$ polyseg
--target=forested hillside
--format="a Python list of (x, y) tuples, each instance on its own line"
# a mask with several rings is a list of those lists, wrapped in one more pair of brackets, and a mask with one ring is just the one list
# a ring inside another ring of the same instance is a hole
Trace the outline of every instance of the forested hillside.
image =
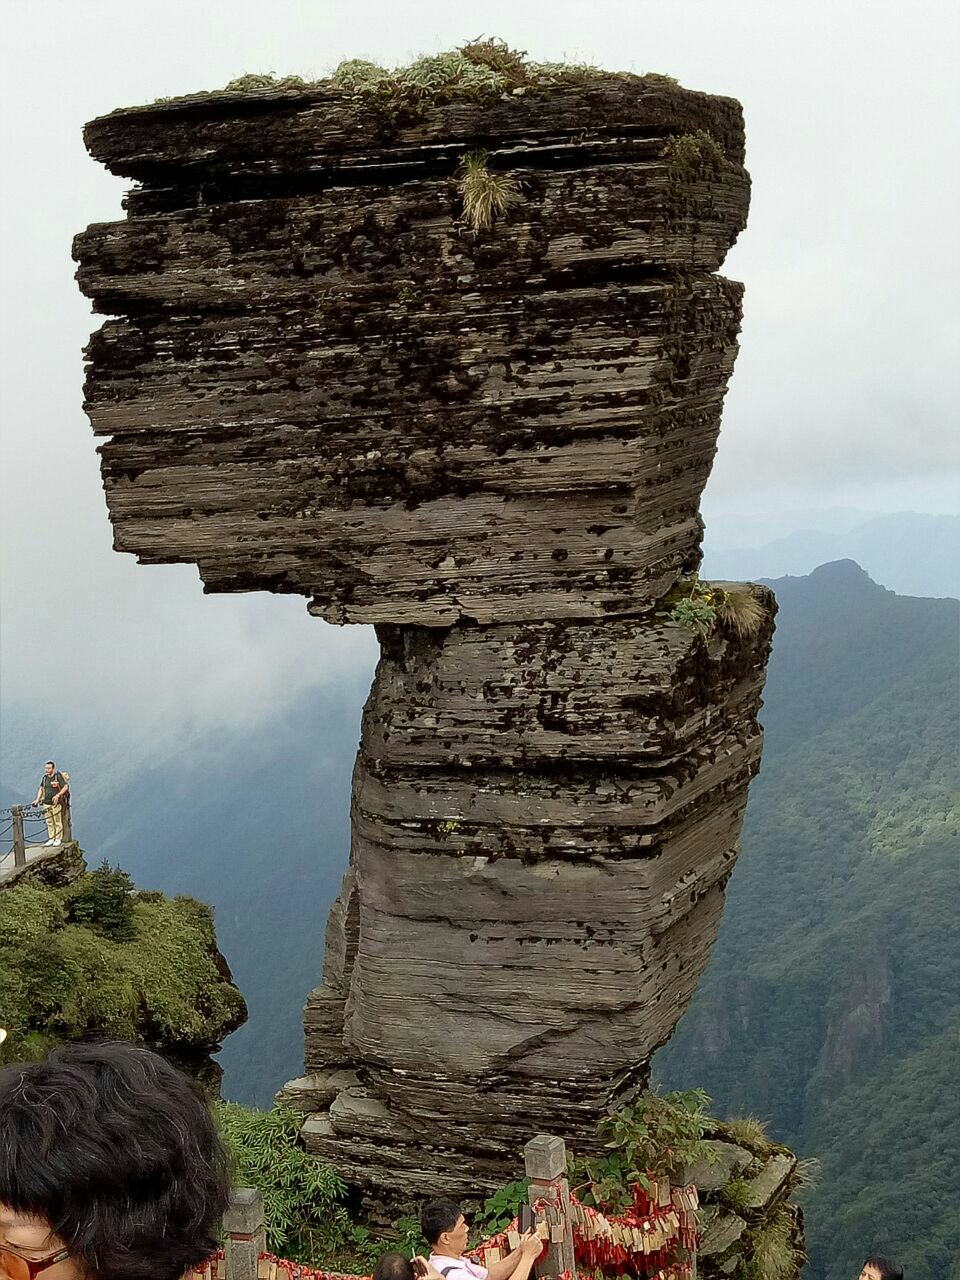
[(713, 1096), (719, 1114), (753, 1112), (768, 1120), (777, 1138), (823, 1161), (820, 1184), (808, 1201), (807, 1235), (813, 1280), (845, 1280), (871, 1248), (902, 1257), (912, 1280), (938, 1280), (947, 1275), (958, 1244), (957, 1217), (949, 1189), (955, 1182), (960, 1114), (955, 1086), (960, 999), (960, 953), (952, 923), (958, 889), (957, 700), (958, 605), (952, 601), (898, 597), (876, 586), (851, 562), (837, 562), (803, 578), (774, 581), (781, 608), (766, 697), (767, 742), (761, 775), (752, 786), (741, 859), (731, 882), (724, 922), (710, 968), (672, 1042), (656, 1057), (657, 1074), (672, 1087), (700, 1084)]

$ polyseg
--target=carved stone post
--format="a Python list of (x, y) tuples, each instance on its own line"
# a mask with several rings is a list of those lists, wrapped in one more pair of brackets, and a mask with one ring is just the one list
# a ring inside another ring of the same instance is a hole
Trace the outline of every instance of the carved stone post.
[(529, 1202), (531, 1206), (542, 1205), (542, 1215), (550, 1229), (546, 1259), (536, 1268), (540, 1277), (553, 1277), (567, 1273), (576, 1278), (569, 1186), (566, 1174), (566, 1147), (561, 1138), (538, 1134), (524, 1146), (525, 1172), (530, 1179)]
[(260, 1254), (265, 1251), (264, 1208), (260, 1192), (250, 1188), (238, 1188), (232, 1192), (229, 1206), (224, 1216), (225, 1244), (225, 1264), (227, 1280), (257, 1280)]
[(19, 867), (26, 865), (23, 811), (21, 806), (11, 806), (13, 851), (14, 855), (14, 866)]
[(64, 843), (68, 843), (73, 840), (71, 810), (69, 803), (61, 805), (62, 813), (62, 818), (63, 834), (62, 838)]

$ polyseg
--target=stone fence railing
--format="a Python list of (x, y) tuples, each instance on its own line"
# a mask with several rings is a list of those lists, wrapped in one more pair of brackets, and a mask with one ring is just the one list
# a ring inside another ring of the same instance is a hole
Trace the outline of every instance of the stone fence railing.
[[(558, 1137), (538, 1135), (524, 1147), (525, 1171), (529, 1182), (528, 1197), (545, 1249), (534, 1271), (538, 1280), (577, 1280), (577, 1255), (581, 1256), (587, 1270), (595, 1269), (598, 1237), (627, 1261), (629, 1274), (669, 1276), (672, 1280), (697, 1280), (696, 1239), (695, 1192), (689, 1206), (694, 1212), (677, 1214), (668, 1186), (666, 1208), (609, 1220), (595, 1210), (580, 1205), (570, 1194), (565, 1143)], [(323, 1272), (271, 1257), (266, 1251), (264, 1206), (260, 1193), (247, 1187), (234, 1190), (224, 1221), (225, 1242), (222, 1257), (195, 1276), (195, 1280), (341, 1280), (341, 1272)], [(517, 1222), (510, 1229), (480, 1244), (475, 1253), (488, 1265), (518, 1243)], [(685, 1246), (668, 1258), (660, 1252), (666, 1241), (657, 1237), (663, 1223), (679, 1217), (690, 1229), (670, 1232), (672, 1244)], [(674, 1189), (681, 1201), (692, 1188)]]

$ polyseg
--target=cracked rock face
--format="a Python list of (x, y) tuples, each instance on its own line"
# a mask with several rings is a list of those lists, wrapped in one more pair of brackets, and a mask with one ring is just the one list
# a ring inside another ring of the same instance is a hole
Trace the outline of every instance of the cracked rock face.
[[(299, 592), (328, 621), (377, 623), (382, 647), (355, 774), (351, 863), (329, 921), (323, 981), (306, 1002), (306, 1075), (283, 1095), (306, 1113), (305, 1144), (381, 1199), (428, 1193), (475, 1196), (516, 1175), (521, 1144), (544, 1127), (588, 1148), (602, 1108), (645, 1084), (651, 1052), (670, 1035), (710, 955), (761, 743), (757, 717), (775, 604), (757, 587), (767, 620), (750, 639), (722, 626), (707, 640), (672, 621), (662, 597), (700, 562), (700, 495), (709, 474), (739, 331), (741, 287), (715, 274), (745, 221), (749, 191), (739, 104), (640, 78), (599, 74), (526, 97), (424, 104), (408, 118), (333, 88), (212, 94), (113, 113), (86, 126), (88, 149), (112, 171), (136, 179), (124, 222), (92, 226), (75, 241), (79, 285), (109, 319), (88, 346), (87, 409), (101, 445), (103, 479), (117, 546), (148, 562), (196, 562), (207, 590)], [(482, 147), (520, 196), (488, 230), (465, 225), (455, 176), (464, 155)], [(711, 147), (680, 164), (673, 141), (707, 136)]]

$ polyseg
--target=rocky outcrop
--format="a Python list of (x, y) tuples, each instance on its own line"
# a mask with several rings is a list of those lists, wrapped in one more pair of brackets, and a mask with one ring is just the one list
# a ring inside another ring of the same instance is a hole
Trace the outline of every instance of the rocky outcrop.
[(22, 866), (11, 866), (9, 856), (5, 868), (0, 874), (0, 890), (27, 883), (47, 887), (63, 887), (75, 881), (85, 873), (86, 865), (81, 849), (75, 841), (68, 841), (60, 846), (52, 848), (30, 849), (29, 860)]
[(793, 1197), (809, 1180), (809, 1172), (791, 1152), (768, 1141), (758, 1133), (751, 1138), (724, 1132), (722, 1126), (717, 1136), (704, 1143), (704, 1158), (684, 1174), (699, 1189), (701, 1235), (696, 1272), (706, 1280), (722, 1280), (726, 1277), (746, 1274), (780, 1276), (787, 1280), (800, 1275), (805, 1260), (802, 1210)]
[[(102, 445), (103, 474), (117, 546), (148, 562), (196, 562), (208, 589), (299, 591), (328, 620), (436, 625), (630, 613), (699, 561), (699, 498), (714, 455), (721, 403), (736, 351), (741, 288), (712, 274), (744, 223), (748, 192), (738, 105), (629, 77), (599, 76), (587, 86), (489, 105), (453, 102), (426, 108), (418, 123), (390, 131), (366, 100), (329, 89), (297, 94), (218, 95), (114, 113), (86, 127), (87, 146), (114, 171), (143, 180), (125, 223), (96, 225), (77, 238), (78, 280), (98, 309), (121, 314), (91, 339), (86, 407)], [(522, 197), (491, 231), (473, 231), (463, 223), (454, 175), (464, 154), (481, 143)], [(708, 129), (726, 158), (676, 162), (666, 144), (693, 129)]]
[(90, 874), (78, 845), (72, 841), (44, 853), (0, 885), (0, 988), (3, 992), (3, 1024), (7, 1033), (0, 1061), (16, 1061), (67, 1040), (115, 1039), (144, 1044), (162, 1054), (217, 1095), (223, 1070), (213, 1057), (223, 1039), (247, 1020), (246, 1004), (218, 947), (211, 909), (189, 897), (166, 898), (160, 892), (135, 890), (124, 872), (105, 863)]
[[(382, 647), (355, 774), (351, 863), (329, 921), (323, 981), (306, 1002), (306, 1076), (281, 1095), (306, 1113), (304, 1140), (351, 1181), (388, 1198), (429, 1191), (473, 1196), (512, 1175), (521, 1143), (543, 1127), (589, 1147), (600, 1111), (645, 1083), (650, 1053), (669, 1036), (711, 952), (750, 781), (760, 759), (759, 704), (775, 606), (758, 587), (764, 621), (744, 636), (734, 624), (690, 629), (673, 618), (667, 594), (700, 564), (700, 494), (709, 473), (740, 320), (740, 287), (713, 274), (745, 221), (748, 191), (739, 105), (654, 79), (580, 72), (476, 102), (454, 92), (395, 110), (387, 97), (323, 86), (208, 95), (110, 114), (87, 127), (88, 148), (113, 171), (137, 179), (125, 222), (92, 227), (76, 241), (80, 286), (111, 319), (88, 348), (87, 406), (100, 447), (115, 544), (147, 562), (196, 562), (208, 590), (267, 589), (306, 595), (311, 611), (334, 622), (376, 622)], [(511, 197), (491, 227), (470, 225), (458, 167), (477, 154)]]

